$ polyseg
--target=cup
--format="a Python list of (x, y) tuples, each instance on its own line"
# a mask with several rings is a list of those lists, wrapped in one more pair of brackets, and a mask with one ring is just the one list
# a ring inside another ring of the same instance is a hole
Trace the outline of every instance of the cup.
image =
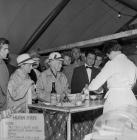
[(57, 101), (57, 95), (55, 94), (51, 94), (51, 95), (50, 99), (51, 97), (50, 101), (51, 105), (56, 105)]
[(58, 103), (62, 102), (60, 100), (60, 96), (62, 95), (58, 94), (57, 95), (57, 103)]

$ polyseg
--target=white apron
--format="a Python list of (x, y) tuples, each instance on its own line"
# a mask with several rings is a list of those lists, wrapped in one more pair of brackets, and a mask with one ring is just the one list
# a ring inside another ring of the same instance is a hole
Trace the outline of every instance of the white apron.
[(106, 99), (104, 106), (104, 108), (103, 113), (117, 109), (120, 107), (126, 106), (128, 105), (137, 106), (137, 101), (134, 95), (134, 94), (130, 88), (110, 88), (106, 95), (107, 96)]

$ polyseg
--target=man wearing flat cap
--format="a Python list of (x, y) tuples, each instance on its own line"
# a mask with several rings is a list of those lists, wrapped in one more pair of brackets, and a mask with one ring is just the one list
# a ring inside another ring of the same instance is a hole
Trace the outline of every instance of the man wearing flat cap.
[(11, 76), (8, 85), (8, 108), (12, 108), (14, 112), (19, 113), (26, 113), (28, 110), (27, 106), (28, 102), (31, 103), (31, 99), (34, 97), (35, 97), (34, 83), (30, 78), (28, 74), (29, 74), (32, 68), (32, 63), (33, 65), (34, 61), (30, 56), (30, 55), (26, 53), (27, 54), (22, 54), (17, 57), (17, 60), (18, 68)]
[(50, 96), (52, 88), (52, 84), (53, 82), (55, 83), (55, 87), (57, 94), (63, 95), (63, 93), (65, 93), (69, 92), (68, 86), (68, 82), (66, 76), (65, 77), (64, 73), (60, 72), (62, 65), (63, 58), (62, 60), (61, 55), (61, 54), (57, 52), (53, 52), (49, 55), (48, 60), (49, 68), (41, 73), (41, 74), (36, 85), (36, 92), (38, 93), (38, 97), (39, 97), (47, 101), (50, 101)]

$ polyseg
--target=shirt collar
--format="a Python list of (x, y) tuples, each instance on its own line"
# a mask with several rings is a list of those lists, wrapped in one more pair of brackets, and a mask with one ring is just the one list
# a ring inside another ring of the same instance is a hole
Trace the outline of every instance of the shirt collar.
[[(54, 76), (49, 67), (46, 71), (47, 71), (47, 75), (50, 76)], [(60, 75), (60, 72), (57, 72), (57, 75)]]
[(117, 57), (116, 55), (114, 59), (111, 60), (119, 59), (120, 57), (124, 57), (126, 56), (122, 53), (118, 54)]

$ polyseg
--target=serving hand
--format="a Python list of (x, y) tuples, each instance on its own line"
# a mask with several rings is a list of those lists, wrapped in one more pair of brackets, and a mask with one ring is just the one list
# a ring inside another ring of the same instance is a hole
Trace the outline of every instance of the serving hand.
[(97, 94), (102, 94), (104, 90), (103, 89), (101, 86), (98, 90), (95, 90), (91, 91)]

